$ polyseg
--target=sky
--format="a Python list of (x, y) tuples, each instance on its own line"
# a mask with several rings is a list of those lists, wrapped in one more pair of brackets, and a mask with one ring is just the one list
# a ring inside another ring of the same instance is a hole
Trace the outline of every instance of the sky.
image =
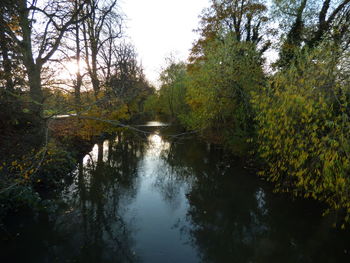
[(162, 68), (166, 66), (165, 58), (170, 56), (171, 54), (180, 60), (186, 60), (193, 42), (199, 37), (193, 30), (199, 27), (199, 16), (204, 8), (209, 7), (209, 0), (122, 0), (119, 5), (126, 16), (126, 35), (129, 36), (130, 40), (135, 46), (140, 60), (145, 70), (146, 77), (152, 84), (157, 85), (157, 81)]

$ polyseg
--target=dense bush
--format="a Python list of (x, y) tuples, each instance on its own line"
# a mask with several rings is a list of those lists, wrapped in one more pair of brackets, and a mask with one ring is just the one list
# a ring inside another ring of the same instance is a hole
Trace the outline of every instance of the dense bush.
[(50, 192), (50, 198), (54, 197), (56, 190), (60, 188), (63, 178), (73, 171), (76, 163), (72, 155), (64, 149), (53, 142), (51, 142), (39, 150), (34, 149), (30, 152), (22, 153), (21, 157), (16, 156), (11, 160), (0, 163), (0, 204), (1, 210), (0, 217), (0, 221), (10, 212), (16, 211), (18, 209), (29, 209), (34, 212), (44, 209), (51, 209), (48, 205), (49, 200), (44, 200), (48, 197), (43, 198), (43, 193)]
[(232, 36), (228, 35), (224, 41), (218, 41), (211, 43), (207, 50), (206, 59), (204, 63), (200, 61), (197, 65), (194, 65), (189, 73), (190, 79), (188, 86), (187, 101), (190, 107), (190, 112), (186, 118), (182, 120), (189, 128), (201, 130), (203, 135), (216, 136), (218, 141), (227, 145), (235, 152), (242, 155), (247, 151), (246, 139), (251, 136), (254, 131), (252, 123), (254, 117), (250, 102), (250, 92), (259, 90), (264, 81), (264, 77), (261, 64), (261, 59), (253, 44), (244, 42), (237, 42)]
[(349, 87), (344, 84), (345, 78), (339, 78), (343, 69), (336, 51), (324, 46), (309, 52), (304, 50), (300, 52), (299, 56), (287, 70), (279, 72), (273, 77), (269, 86), (261, 93), (255, 93), (252, 100), (256, 113), (258, 139), (257, 143), (259, 152), (268, 168), (262, 174), (269, 180), (275, 182), (277, 191), (291, 191), (296, 195), (301, 195), (324, 201), (334, 210), (343, 209), (348, 212), (344, 220), (349, 221), (350, 209), (350, 158), (350, 129), (348, 100)]

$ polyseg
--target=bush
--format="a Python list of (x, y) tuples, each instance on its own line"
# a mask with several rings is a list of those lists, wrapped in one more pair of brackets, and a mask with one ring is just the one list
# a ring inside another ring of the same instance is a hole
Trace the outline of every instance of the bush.
[(262, 62), (259, 52), (257, 52), (255, 44), (244, 42), (238, 42), (231, 35), (227, 35), (224, 41), (215, 41), (207, 47), (206, 59), (195, 64), (190, 72), (190, 78), (187, 96), (187, 101), (191, 109), (189, 115), (183, 118), (183, 122), (192, 129), (197, 129), (202, 130), (204, 135), (208, 137), (216, 137), (217, 142), (225, 144), (238, 155), (244, 155), (247, 151), (246, 139), (254, 134), (254, 127), (253, 122), (254, 114), (250, 102), (250, 92), (259, 90), (264, 81), (264, 74), (261, 66)]
[(261, 173), (269, 180), (275, 182), (277, 191), (285, 191), (326, 202), (331, 209), (346, 211), (345, 221), (349, 221), (350, 209), (350, 131), (348, 99), (349, 89), (338, 77), (343, 67), (339, 66), (335, 50), (324, 48), (311, 52), (303, 51), (289, 69), (274, 76), (269, 86), (261, 93), (254, 93), (252, 102), (255, 108), (258, 134), (257, 144), (260, 155), (267, 165), (267, 169)]
[(64, 177), (68, 175), (74, 168), (76, 163), (71, 154), (51, 141), (48, 145), (39, 150), (33, 150), (24, 154), (19, 158), (6, 162), (1, 163), (0, 168), (0, 205), (1, 209), (0, 218), (0, 222), (7, 214), (20, 209), (29, 209), (35, 212), (44, 209), (46, 210), (52, 208), (48, 205), (51, 201), (42, 199), (42, 193), (50, 193), (50, 197), (55, 197), (56, 190), (60, 188)]

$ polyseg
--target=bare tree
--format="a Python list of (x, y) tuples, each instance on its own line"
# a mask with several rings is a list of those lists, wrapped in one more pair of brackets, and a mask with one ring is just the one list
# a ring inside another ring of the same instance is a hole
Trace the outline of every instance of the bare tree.
[(43, 95), (41, 74), (43, 66), (54, 54), (58, 48), (65, 33), (76, 23), (83, 20), (85, 18), (77, 16), (85, 6), (85, 1), (77, 6), (76, 10), (72, 10), (66, 7), (71, 3), (67, 0), (50, 0), (42, 2), (36, 0), (30, 1), (24, 0), (20, 0), (12, 4), (12, 9), (16, 16), (13, 20), (10, 15), (7, 17), (13, 21), (0, 20), (1, 26), (11, 41), (16, 45), (18, 52), (26, 70), (26, 74), (28, 79), (31, 102), (31, 110), (38, 118), (42, 115), (43, 103), (44, 99)]
[(105, 44), (110, 44), (113, 40), (122, 37), (122, 17), (116, 10), (117, 4), (117, 0), (109, 0), (105, 1), (95, 0), (91, 0), (88, 4), (87, 11), (90, 15), (83, 24), (83, 32), (85, 48), (85, 59), (89, 76), (91, 80), (95, 96), (97, 96), (101, 88), (101, 83), (99, 76), (99, 55), (102, 48)]
[[(83, 78), (81, 71), (81, 58), (82, 48), (80, 42), (80, 23), (76, 23), (74, 31), (75, 35), (76, 56), (75, 57), (77, 65), (76, 79), (74, 85), (75, 104), (76, 108), (80, 106), (81, 102), (80, 94)], [(74, 0), (74, 12), (78, 12), (80, 4), (81, 4), (81, 0)], [(79, 16), (79, 12), (77, 15)]]
[(138, 63), (137, 59), (137, 55), (134, 46), (123, 42), (116, 46), (114, 48), (111, 52), (111, 68), (109, 77), (106, 81), (106, 87), (111, 94), (129, 107), (129, 105), (135, 98), (143, 93), (147, 93), (149, 89), (149, 85), (145, 79), (143, 72), (142, 66)]

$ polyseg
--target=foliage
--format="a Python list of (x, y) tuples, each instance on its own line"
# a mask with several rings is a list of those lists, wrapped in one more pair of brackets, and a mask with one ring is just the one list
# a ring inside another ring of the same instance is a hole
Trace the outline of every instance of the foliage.
[[(74, 139), (85, 142), (105, 133), (114, 132), (121, 121), (127, 122), (134, 116), (142, 112), (144, 102), (152, 90), (145, 77), (133, 45), (118, 42), (122, 35), (122, 18), (116, 0), (100, 1), (96, 0), (88, 1), (75, 0), (69, 1), (46, 0), (42, 1), (5, 0), (0, 2), (0, 160), (0, 193), (1, 211), (10, 211), (23, 206), (31, 208), (40, 204), (43, 190), (53, 195), (66, 174), (72, 171), (75, 164), (73, 156), (67, 149)], [(56, 115), (73, 115), (66, 119)], [(64, 149), (60, 143), (67, 143)]]
[(116, 123), (121, 120), (126, 120), (130, 119), (130, 115), (128, 111), (127, 105), (123, 104), (120, 108), (114, 111), (102, 110), (98, 107), (93, 107), (86, 115), (86, 120), (83, 115), (81, 120), (82, 127), (78, 131), (77, 136), (83, 138), (81, 139), (89, 140), (103, 133), (111, 133), (117, 130), (119, 128), (115, 125), (112, 125), (111, 121), (116, 121)]
[(190, 61), (193, 62), (199, 59), (205, 58), (205, 50), (208, 44), (216, 40), (222, 40), (229, 34), (239, 42), (249, 42), (256, 45), (260, 44), (260, 52), (263, 53), (269, 47), (270, 42), (263, 38), (263, 31), (266, 31), (265, 27), (268, 20), (266, 15), (267, 7), (264, 0), (247, 0), (243, 1), (235, 0), (210, 0), (211, 4), (210, 8), (204, 10), (200, 22), (200, 26), (197, 30), (200, 34), (200, 38), (194, 44), (191, 50)]
[(72, 155), (67, 151), (52, 141), (45, 146), (39, 149), (33, 149), (19, 157), (13, 156), (0, 164), (0, 205), (1, 209), (0, 220), (2, 220), (7, 214), (19, 209), (25, 208), (34, 211), (45, 209), (49, 209), (48, 205), (48, 200), (43, 201), (41, 193), (43, 189), (51, 189), (51, 196), (60, 185), (63, 177), (69, 174), (73, 169), (75, 165), (75, 161)]
[(178, 119), (183, 117), (183, 115), (187, 113), (188, 107), (185, 101), (187, 79), (186, 64), (182, 62), (175, 62), (174, 60), (170, 59), (166, 68), (162, 72), (160, 76), (161, 86), (159, 93), (159, 101), (161, 108), (161, 112), (173, 118), (177, 118)]
[(282, 68), (289, 67), (293, 59), (298, 56), (298, 51), (305, 46), (311, 49), (321, 44), (321, 46), (324, 39), (332, 40), (333, 45), (340, 46), (347, 48), (350, 42), (349, 33), (350, 27), (349, 18), (349, 8), (350, 0), (344, 0), (334, 1), (326, 0), (318, 1), (312, 0), (296, 0), (292, 1), (278, 0), (274, 0), (272, 9), (275, 14), (274, 17), (284, 29), (280, 31), (281, 38), (278, 44), (280, 48), (279, 55), (280, 55), (276, 65)]
[(197, 130), (203, 130), (204, 135), (212, 135), (213, 131), (219, 141), (226, 144), (237, 153), (242, 153), (247, 150), (245, 142), (247, 137), (251, 136), (253, 131), (252, 127), (253, 113), (250, 103), (250, 92), (258, 90), (264, 79), (261, 63), (261, 59), (253, 44), (245, 42), (239, 42), (229, 35), (222, 41), (217, 41), (211, 44), (206, 55), (206, 60), (195, 65), (193, 69), (190, 73), (190, 81), (188, 87), (187, 101), (191, 109), (189, 116), (183, 120), (190, 128)]
[(147, 97), (147, 98), (144, 103), (144, 112), (152, 118), (154, 118), (159, 114), (161, 113), (162, 109), (158, 95), (155, 93)]
[(350, 152), (349, 97), (349, 86), (343, 85), (345, 81), (338, 78), (343, 67), (337, 63), (337, 50), (324, 45), (318, 49), (300, 52), (298, 58), (288, 70), (280, 72), (273, 77), (268, 87), (261, 93), (255, 93), (253, 97), (253, 104), (257, 113), (256, 117), (258, 133), (258, 151), (268, 167), (261, 173), (269, 180), (275, 182), (277, 191), (285, 191), (326, 202), (330, 208), (335, 210), (344, 209), (347, 213), (344, 220), (349, 221), (350, 209), (350, 197), (349, 193), (350, 183), (350, 167), (349, 156)]
[(41, 203), (41, 199), (38, 193), (33, 190), (33, 188), (27, 185), (17, 185), (5, 192), (0, 194), (0, 225), (7, 215), (19, 209), (29, 209), (33, 211), (37, 211), (42, 208)]
[[(201, 18), (200, 39), (193, 46), (186, 71), (177, 75), (175, 65), (170, 65), (161, 75), (162, 84), (158, 103), (163, 112), (180, 120), (187, 128), (198, 131), (205, 137), (228, 147), (240, 156), (246, 156), (247, 151), (255, 147), (266, 169), (261, 172), (267, 179), (274, 182), (278, 191), (285, 191), (323, 201), (332, 209), (345, 212), (345, 221), (349, 221), (350, 211), (349, 189), (350, 185), (349, 170), (350, 133), (349, 118), (349, 66), (348, 62), (349, 32), (349, 0), (339, 1), (274, 1), (273, 8), (280, 21), (287, 17), (290, 23), (285, 23), (284, 31), (279, 31), (281, 38), (277, 45), (281, 48), (277, 71), (270, 78), (264, 74), (262, 67), (264, 62), (261, 57), (275, 35), (262, 36), (262, 31), (270, 33), (263, 25), (269, 20), (266, 16), (266, 7), (262, 1), (233, 1), (212, 1), (211, 7), (205, 10)], [(157, 102), (156, 97), (147, 102), (154, 106)], [(182, 94), (186, 94), (184, 102)]]

